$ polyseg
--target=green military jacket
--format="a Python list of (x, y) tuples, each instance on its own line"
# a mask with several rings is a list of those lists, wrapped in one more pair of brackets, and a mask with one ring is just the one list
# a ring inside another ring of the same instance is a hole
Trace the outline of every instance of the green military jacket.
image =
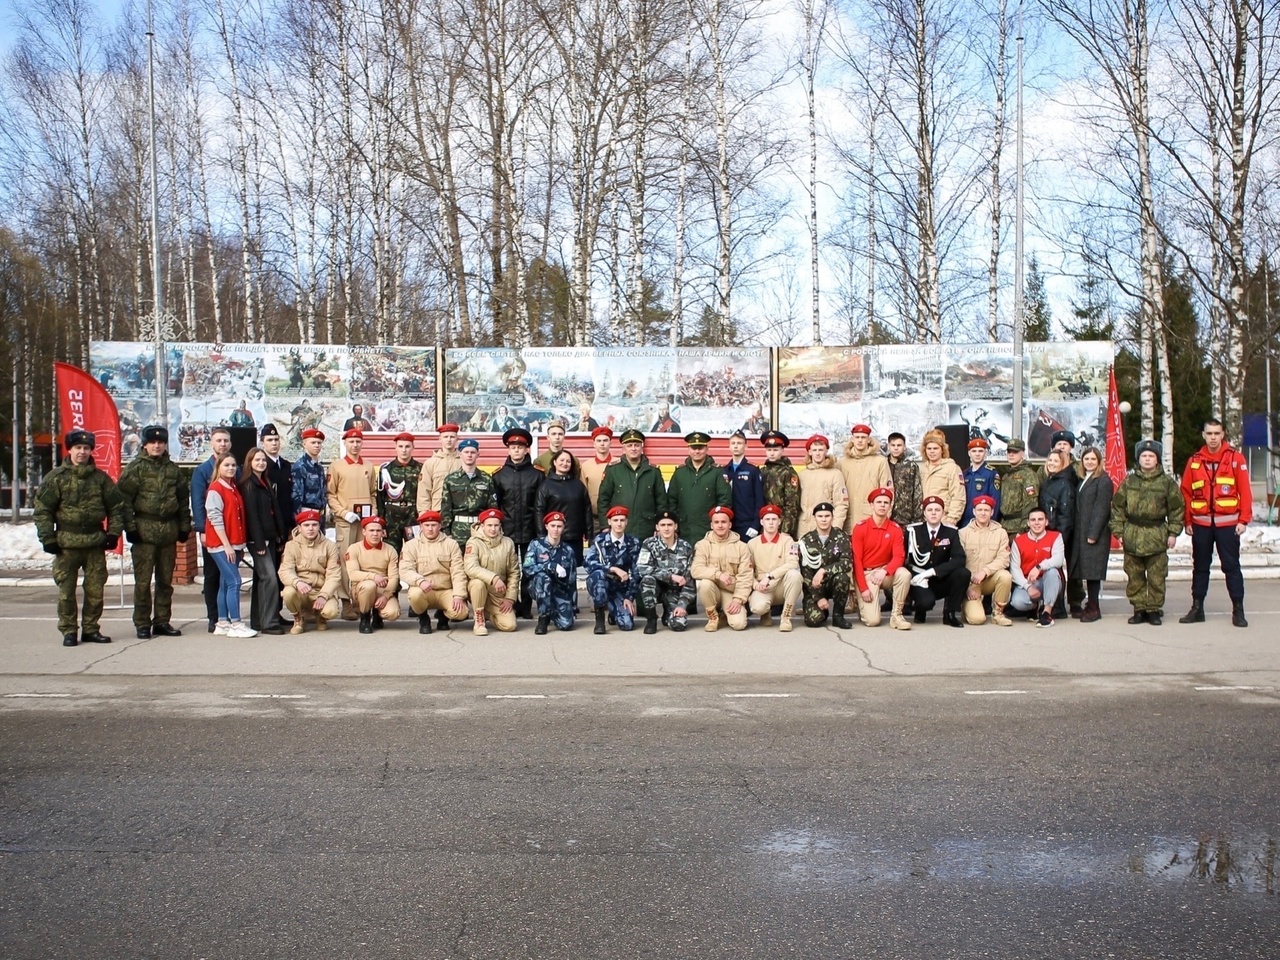
[[(598, 529), (608, 531), (607, 514), (609, 507), (621, 505), (629, 510), (626, 532), (642, 541), (654, 534), (658, 514), (668, 509), (668, 496), (661, 472), (643, 456), (634, 470), (625, 458), (606, 468), (597, 499)], [(681, 537), (687, 539), (682, 530)]]
[(193, 529), (188, 476), (173, 462), (166, 451), (158, 457), (149, 456), (144, 451), (125, 467), (117, 485), (124, 502), (124, 528), (128, 533), (131, 541), (166, 546), (186, 539)]
[(119, 536), (124, 528), (125, 506), (116, 484), (91, 461), (77, 467), (67, 460), (46, 477), (38, 492), (34, 512), (38, 538), (43, 543), (55, 543), (64, 549), (103, 548), (106, 533)]
[(458, 469), (447, 475), (442, 484), (441, 512), (442, 516), (442, 530), (456, 541), (465, 552), (467, 542), (473, 535), (473, 528), (478, 522), (478, 516), (484, 510), (497, 506), (496, 492), (491, 475), (477, 466), (475, 474), (469, 477), (464, 470)]
[(397, 549), (403, 544), (405, 527), (415, 525), (418, 512), (416, 504), (418, 484), (422, 466), (414, 457), (406, 465), (395, 459), (381, 465), (377, 478), (378, 488), (378, 513), (386, 523), (388, 538)]
[(700, 468), (695, 469), (690, 458), (676, 468), (667, 489), (668, 507), (679, 519), (679, 536), (692, 544), (701, 541), (710, 530), (709, 513), (715, 506), (732, 506), (732, 490), (722, 470), (711, 456), (706, 456)]
[(773, 462), (767, 460), (759, 465), (764, 488), (765, 503), (776, 505), (783, 510), (781, 531), (796, 539), (801, 508), (799, 476), (788, 458), (784, 456)]
[(1041, 472), (1024, 460), (1020, 465), (1010, 468), (1001, 475), (1000, 524), (1012, 537), (1027, 530), (1026, 522), (1029, 511), (1039, 505), (1040, 488), (1043, 480)]
[(802, 538), (798, 546), (801, 573), (804, 584), (810, 586), (819, 569), (827, 569), (824, 579), (848, 580), (853, 575), (851, 538), (838, 528), (833, 528), (825, 544), (816, 530), (811, 531)]
[(1177, 482), (1158, 467), (1150, 472), (1135, 470), (1125, 478), (1115, 492), (1112, 502), (1111, 529), (1116, 536), (1121, 538), (1124, 552), (1138, 557), (1155, 555), (1168, 550), (1167, 539), (1178, 535), (1183, 527), (1184, 501)]

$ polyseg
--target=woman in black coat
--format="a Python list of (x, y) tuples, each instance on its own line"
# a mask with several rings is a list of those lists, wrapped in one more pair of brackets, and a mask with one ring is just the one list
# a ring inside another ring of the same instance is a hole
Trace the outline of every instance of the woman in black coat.
[(268, 475), (268, 456), (262, 448), (255, 447), (246, 455), (245, 466), (239, 485), (244, 500), (248, 540), (247, 549), (253, 563), (253, 585), (250, 609), (251, 626), (263, 634), (284, 634), (279, 615), (281, 607), (277, 560), (289, 531), (280, 517), (275, 488)]
[(1075, 508), (1075, 537), (1069, 561), (1070, 578), (1084, 581), (1087, 589), (1086, 603), (1080, 618), (1082, 622), (1093, 622), (1100, 618), (1099, 598), (1101, 581), (1106, 577), (1110, 551), (1110, 521), (1113, 483), (1103, 468), (1103, 456), (1097, 448), (1089, 447), (1082, 453), (1081, 464), (1084, 474), (1077, 490)]
[(551, 462), (550, 471), (538, 490), (535, 507), (539, 536), (546, 535), (542, 519), (549, 511), (561, 511), (567, 518), (562, 542), (570, 545), (574, 552), (576, 562), (581, 566), (584, 561), (583, 540), (593, 537), (593, 521), (589, 493), (584, 483), (574, 475), (575, 459), (569, 451), (562, 449)]
[[(1079, 479), (1068, 458), (1057, 452), (1050, 452), (1045, 463), (1045, 479), (1041, 486), (1038, 505), (1046, 512), (1049, 529), (1056, 530), (1063, 539), (1064, 555), (1069, 565), (1074, 543), (1076, 504), (1076, 491)], [(1052, 615), (1063, 619), (1066, 615), (1065, 589)]]

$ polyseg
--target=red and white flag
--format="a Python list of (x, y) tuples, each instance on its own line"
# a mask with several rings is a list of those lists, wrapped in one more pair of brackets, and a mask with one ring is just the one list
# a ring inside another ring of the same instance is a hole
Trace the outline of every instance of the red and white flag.
[[(110, 476), (113, 481), (118, 480), (121, 472), (121, 433), (117, 406), (105, 388), (87, 372), (80, 368), (61, 362), (54, 362), (62, 434), (75, 430), (85, 430), (94, 434), (96, 443), (93, 455), (95, 464)], [(118, 544), (115, 552), (122, 552), (123, 544)]]

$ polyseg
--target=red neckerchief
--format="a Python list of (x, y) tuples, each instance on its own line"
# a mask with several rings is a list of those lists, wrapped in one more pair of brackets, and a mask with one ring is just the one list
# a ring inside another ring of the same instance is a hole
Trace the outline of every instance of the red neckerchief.
[(603, 464), (607, 464), (611, 462), (613, 458), (611, 454), (602, 459), (598, 456), (600, 455), (595, 455), (594, 458), (595, 462)]

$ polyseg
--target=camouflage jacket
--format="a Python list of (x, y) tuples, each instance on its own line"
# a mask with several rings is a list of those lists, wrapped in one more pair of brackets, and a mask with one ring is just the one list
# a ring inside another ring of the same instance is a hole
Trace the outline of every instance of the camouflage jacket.
[(418, 512), (416, 503), (418, 483), (422, 465), (415, 459), (411, 459), (406, 465), (394, 460), (381, 465), (377, 478), (378, 490), (377, 501), (378, 513), (386, 522), (388, 530), (395, 529), (398, 535), (392, 543), (399, 543), (403, 535), (403, 527), (415, 525)]
[(1011, 536), (1023, 532), (1026, 528), (1026, 518), (1032, 508), (1038, 506), (1042, 479), (1040, 472), (1025, 461), (1017, 466), (1009, 469), (1001, 476), (1001, 514), (999, 522)]
[(458, 469), (448, 475), (443, 481), (441, 502), (442, 530), (456, 541), (465, 550), (467, 542), (473, 536), (473, 527), (478, 521), (480, 511), (497, 506), (496, 492), (491, 476), (478, 467), (475, 474), (469, 477), (464, 470)]
[(825, 544), (821, 540), (817, 530), (811, 531), (802, 538), (799, 544), (800, 570), (804, 583), (809, 585), (820, 568), (828, 571), (827, 577), (851, 578), (853, 568), (850, 536), (834, 526)]
[(637, 575), (642, 578), (652, 576), (658, 584), (671, 584), (671, 575), (683, 576), (687, 581), (692, 581), (691, 568), (694, 551), (692, 545), (683, 538), (677, 537), (674, 545), (669, 549), (658, 534), (644, 540), (641, 545), (637, 560)]
[(1112, 501), (1111, 528), (1114, 534), (1121, 538), (1124, 552), (1136, 556), (1152, 556), (1168, 550), (1167, 538), (1176, 536), (1182, 531), (1184, 501), (1177, 482), (1158, 467), (1150, 472), (1136, 470), (1127, 476), (1116, 490)]
[(38, 538), (43, 543), (55, 543), (65, 549), (103, 548), (106, 532), (119, 536), (124, 528), (125, 506), (116, 484), (90, 460), (78, 467), (67, 460), (45, 477), (37, 495), (34, 514)]
[(890, 518), (904, 528), (908, 525), (922, 520), (922, 483), (918, 462), (905, 455), (896, 463), (889, 457), (889, 465), (894, 493), (893, 505)]
[(185, 540), (193, 529), (190, 502), (189, 482), (186, 475), (170, 458), (167, 452), (158, 457), (152, 457), (143, 452), (125, 467), (117, 486), (124, 503), (124, 528), (133, 540), (151, 544), (166, 545)]
[(766, 461), (758, 466), (763, 480), (765, 503), (781, 507), (783, 511), (781, 531), (790, 535), (794, 539), (797, 535), (800, 513), (800, 483), (798, 475), (788, 458), (784, 456), (773, 462)]
[(621, 540), (615, 540), (611, 531), (605, 530), (593, 539), (585, 555), (585, 564), (589, 573), (596, 572), (607, 576), (610, 567), (617, 567), (628, 571), (631, 578), (618, 587), (625, 598), (636, 599), (639, 590), (638, 559), (641, 547), (640, 540), (629, 534), (625, 534)]
[(293, 516), (305, 509), (314, 509), (319, 511), (323, 517), (327, 509), (327, 484), (323, 463), (304, 454), (291, 467)]

